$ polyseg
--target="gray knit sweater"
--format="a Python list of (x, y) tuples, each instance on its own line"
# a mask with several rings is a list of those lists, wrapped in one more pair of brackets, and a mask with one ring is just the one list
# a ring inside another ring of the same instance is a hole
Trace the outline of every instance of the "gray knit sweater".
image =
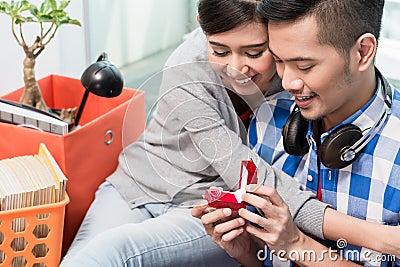
[[(201, 30), (197, 29), (188, 36), (186, 40), (170, 57), (163, 72), (151, 78), (162, 80), (158, 102), (151, 121), (147, 124), (146, 129), (136, 142), (126, 147), (120, 156), (118, 168), (108, 179), (127, 201), (132, 208), (151, 202), (170, 202), (177, 205), (191, 207), (199, 201), (207, 188), (211, 186), (218, 186), (228, 190), (236, 190), (239, 178), (241, 161), (251, 158), (257, 164), (259, 181), (276, 188), (288, 205), (291, 213), (300, 229), (314, 236), (322, 238), (322, 227), (323, 215), (326, 205), (314, 199), (311, 192), (301, 190), (297, 182), (279, 170), (272, 168), (247, 146), (247, 132), (234, 110), (232, 103), (220, 79), (207, 60), (206, 39)], [(271, 90), (276, 90), (281, 85), (278, 79)]]

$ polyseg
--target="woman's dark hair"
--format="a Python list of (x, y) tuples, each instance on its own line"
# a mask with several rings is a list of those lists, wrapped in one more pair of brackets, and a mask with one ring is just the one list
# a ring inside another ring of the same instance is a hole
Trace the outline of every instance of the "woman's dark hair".
[(240, 26), (250, 23), (261, 22), (261, 18), (257, 11), (257, 6), (260, 0), (199, 0), (198, 7), (199, 22), (202, 29), (207, 35), (217, 34), (228, 31)]
[(265, 21), (269, 21), (272, 23), (277, 23), (292, 22), (302, 18), (311, 16), (315, 18), (318, 26), (318, 39), (321, 44), (327, 44), (335, 48), (340, 54), (346, 58), (358, 38), (365, 33), (372, 33), (378, 41), (381, 28), (381, 22), (384, 4), (384, 0), (261, 0), (257, 10)]

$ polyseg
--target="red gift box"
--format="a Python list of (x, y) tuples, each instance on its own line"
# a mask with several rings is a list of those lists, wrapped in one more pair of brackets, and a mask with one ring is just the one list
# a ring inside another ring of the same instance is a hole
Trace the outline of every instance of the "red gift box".
[(245, 208), (246, 204), (242, 200), (242, 196), (245, 192), (245, 186), (249, 184), (257, 184), (257, 170), (256, 166), (252, 160), (242, 160), (241, 167), (240, 176), (238, 189), (234, 192), (229, 191), (225, 191), (220, 187), (213, 187), (205, 191), (204, 199), (207, 200), (210, 207), (221, 208), (230, 208), (233, 210), (238, 210), (241, 208)]

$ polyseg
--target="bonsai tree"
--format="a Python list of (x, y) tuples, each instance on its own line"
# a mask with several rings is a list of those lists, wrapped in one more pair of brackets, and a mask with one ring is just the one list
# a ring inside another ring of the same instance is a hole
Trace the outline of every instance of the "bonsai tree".
[[(17, 1), (11, 0), (10, 3), (3, 1), (0, 2), (0, 12), (10, 16), (11, 20), (11, 30), (13, 35), (17, 42), (22, 48), (25, 54), (25, 58), (23, 62), (24, 88), (20, 101), (23, 104), (29, 105), (48, 112), (54, 113), (54, 111), (48, 107), (42, 97), (40, 89), (35, 76), (35, 69), (36, 59), (53, 39), (60, 26), (67, 24), (71, 24), (81, 26), (80, 22), (75, 19), (71, 19), (67, 14), (65, 10), (71, 0), (61, 0), (58, 5), (56, 0), (43, 0), (40, 7), (33, 4), (26, 0)], [(26, 34), (23, 27), (25, 23), (35, 23), (38, 27), (38, 34), (32, 43), (29, 45), (26, 39)], [(70, 123), (73, 123), (76, 107), (62, 110), (59, 114), (60, 118)]]

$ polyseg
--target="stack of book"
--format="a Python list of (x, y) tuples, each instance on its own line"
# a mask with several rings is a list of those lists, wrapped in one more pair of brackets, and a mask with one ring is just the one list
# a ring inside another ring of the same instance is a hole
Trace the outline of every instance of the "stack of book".
[[(15, 210), (54, 203), (64, 200), (66, 193), (66, 185), (67, 179), (57, 163), (45, 145), (40, 143), (38, 154), (34, 155), (21, 156), (10, 158), (0, 160), (0, 220), (1, 218), (1, 211)], [(12, 221), (11, 228), (15, 233), (23, 232), (27, 226), (27, 221), (23, 218), (16, 218)], [(44, 224), (36, 226), (34, 234), (37, 238), (46, 237), (51, 230)], [(42, 257), (46, 255), (48, 249), (45, 244), (40, 244), (35, 246), (32, 252), (35, 257)], [(20, 251), (24, 250), (26, 241), (22, 238), (18, 238), (11, 243), (11, 248), (15, 251)], [(23, 257), (15, 259), (22, 262), (14, 262), (15, 266), (25, 266)], [(6, 254), (0, 249), (0, 263), (4, 261)], [(0, 231), (0, 245), (5, 240), (5, 236)], [(36, 219), (44, 219), (50, 214), (39, 214), (39, 216), (44, 216)]]
[(16, 125), (28, 127), (43, 131), (61, 135), (68, 134), (69, 124), (58, 117), (52, 114), (27, 105), (20, 104), (20, 103), (3, 99), (0, 99), (0, 122), (11, 123)]
[(59, 202), (64, 199), (67, 179), (61, 170), (54, 158), (45, 145), (41, 142), (38, 154), (22, 156), (0, 160), (0, 211), (16, 209)]

